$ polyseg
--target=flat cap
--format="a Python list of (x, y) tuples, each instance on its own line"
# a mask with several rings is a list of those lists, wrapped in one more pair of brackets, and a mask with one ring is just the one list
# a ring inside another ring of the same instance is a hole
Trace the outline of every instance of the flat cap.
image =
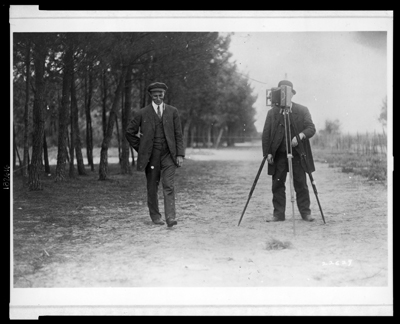
[(155, 83), (151, 83), (147, 88), (148, 93), (149, 92), (154, 91), (166, 91), (168, 88), (165, 83), (157, 82), (153, 82)]

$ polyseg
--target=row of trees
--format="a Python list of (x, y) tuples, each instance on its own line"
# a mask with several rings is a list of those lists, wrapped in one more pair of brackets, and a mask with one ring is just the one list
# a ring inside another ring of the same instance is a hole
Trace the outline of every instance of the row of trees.
[(27, 177), (30, 190), (41, 189), (40, 170), (43, 166), (43, 158), (47, 153), (47, 146), (57, 146), (57, 164), (55, 172), (55, 181), (63, 181), (69, 172), (69, 177), (86, 174), (82, 150), (85, 146), (89, 168), (94, 172), (93, 155), (93, 145), (101, 145), (99, 172), (99, 180), (106, 180), (108, 173), (108, 150), (117, 137), (120, 154), (121, 173), (126, 174), (131, 172), (129, 157), (133, 152), (126, 140), (124, 134), (133, 112), (150, 103), (146, 88), (149, 83), (156, 81), (165, 82), (169, 88), (166, 97), (166, 102), (179, 108), (186, 145), (194, 145), (195, 141), (218, 147), (224, 137), (228, 145), (234, 145), (235, 139), (255, 135), (255, 110), (252, 106), (256, 99), (246, 78), (238, 73), (236, 65), (229, 60), (231, 56), (229, 49), (230, 37), (208, 32), (166, 33), (139, 33), (13, 33), (13, 94), (14, 146), (23, 148), (21, 163), (23, 176)]

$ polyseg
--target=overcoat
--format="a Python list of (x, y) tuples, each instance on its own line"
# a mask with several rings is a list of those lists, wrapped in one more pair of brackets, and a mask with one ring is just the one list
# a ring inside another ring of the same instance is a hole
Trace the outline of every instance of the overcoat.
[[(139, 110), (130, 122), (125, 135), (131, 146), (138, 152), (137, 165), (137, 171), (144, 171), (152, 154), (155, 129), (154, 109), (151, 103), (149, 105)], [(184, 157), (184, 151), (182, 131), (178, 109), (170, 105), (164, 104), (165, 108), (163, 114), (162, 119), (164, 131), (168, 147), (173, 161), (177, 166), (177, 156), (181, 156)], [(140, 138), (136, 135), (140, 133)]]
[[(307, 163), (309, 168), (308, 171), (304, 161), (301, 159), (302, 166), (305, 172), (309, 172), (311, 173), (315, 171), (315, 167), (314, 163), (309, 139), (315, 134), (316, 130), (310, 114), (308, 108), (302, 105), (292, 102), (292, 106), (290, 115), (291, 117), (291, 124), (294, 124), (298, 133), (304, 133), (305, 137), (302, 141), (306, 156)], [(262, 135), (262, 148), (264, 157), (271, 153), (275, 160), (275, 155), (284, 135), (284, 127), (279, 126), (281, 113), (279, 107), (275, 106), (268, 111)], [(268, 174), (272, 176), (275, 172), (275, 164), (268, 164)], [(293, 125), (291, 125), (291, 137), (293, 138), (295, 134)], [(292, 149), (300, 153), (299, 145)]]

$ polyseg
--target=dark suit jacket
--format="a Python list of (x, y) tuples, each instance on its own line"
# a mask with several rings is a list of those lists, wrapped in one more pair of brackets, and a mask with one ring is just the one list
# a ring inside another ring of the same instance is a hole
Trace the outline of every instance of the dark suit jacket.
[[(138, 111), (128, 125), (126, 133), (126, 137), (131, 146), (138, 152), (137, 167), (137, 171), (144, 171), (152, 153), (155, 129), (154, 116), (154, 109), (151, 104)], [(175, 164), (177, 164), (176, 157), (179, 156), (184, 156), (183, 138), (178, 109), (172, 106), (165, 104), (165, 109), (163, 113), (163, 125), (167, 143), (172, 158)], [(139, 138), (135, 135), (140, 131), (142, 134)]]
[[(310, 173), (315, 171), (315, 167), (310, 144), (309, 139), (315, 134), (316, 130), (310, 114), (308, 108), (299, 104), (292, 102), (291, 124), (294, 123), (298, 132), (299, 133), (303, 132), (306, 137), (302, 142), (303, 144)], [(280, 108), (275, 106), (268, 111), (262, 135), (262, 143), (263, 155), (264, 157), (271, 153), (275, 159), (275, 154), (284, 135), (283, 129), (278, 129), (280, 114)], [(272, 176), (275, 172), (275, 164), (268, 164), (268, 174)], [(305, 171), (307, 170), (305, 162), (301, 159), (302, 166)], [(292, 126), (291, 131), (292, 139), (295, 135), (294, 130)], [(299, 150), (299, 146), (292, 148), (300, 153)]]

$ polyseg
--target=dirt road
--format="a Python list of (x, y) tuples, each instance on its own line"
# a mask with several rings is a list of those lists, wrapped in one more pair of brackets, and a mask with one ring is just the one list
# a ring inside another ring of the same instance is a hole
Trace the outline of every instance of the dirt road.
[[(171, 228), (152, 224), (147, 212), (144, 174), (136, 172), (131, 176), (118, 175), (118, 167), (114, 168), (109, 181), (100, 182), (96, 173), (61, 184), (46, 178), (44, 192), (27, 192), (16, 182), (14, 189), (13, 219), (14, 251), (14, 287), (215, 287), (284, 287), (345, 287), (386, 286), (388, 282), (388, 207), (386, 186), (331, 168), (326, 164), (317, 162), (314, 176), (327, 223), (323, 224), (314, 195), (310, 186), (311, 208), (316, 221), (309, 223), (302, 221), (296, 207), (295, 236), (291, 216), (291, 202), (287, 202), (287, 222), (267, 223), (272, 214), (271, 178), (264, 169), (241, 225), (237, 225), (261, 160), (260, 146), (213, 150), (188, 150), (184, 167), (179, 169), (176, 180), (178, 225)], [(164, 201), (160, 192), (160, 205)], [(280, 244), (286, 248), (276, 249)]]

